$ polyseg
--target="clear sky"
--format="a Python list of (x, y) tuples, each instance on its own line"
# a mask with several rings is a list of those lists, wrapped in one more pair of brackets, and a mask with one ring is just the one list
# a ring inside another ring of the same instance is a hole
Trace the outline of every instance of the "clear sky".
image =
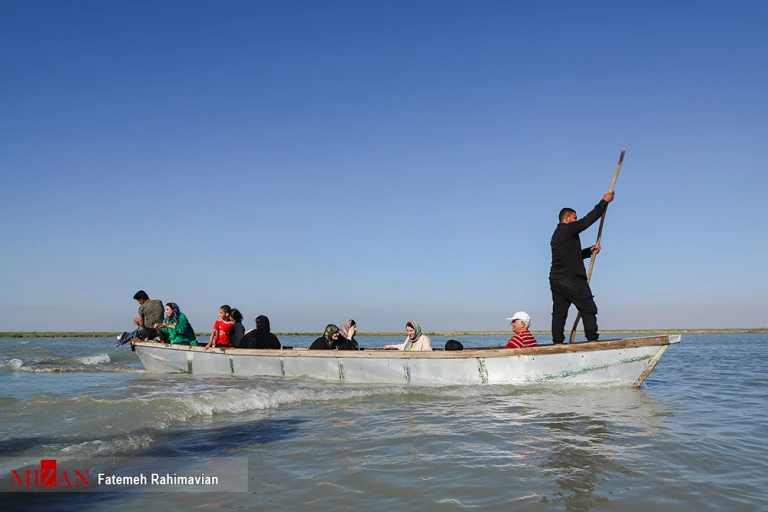
[[(153, 298), (177, 302), (199, 331), (210, 330), (222, 303), (241, 309), (250, 328), (256, 315), (267, 314), (275, 331), (321, 331), (326, 324), (356, 318), (362, 331), (397, 331), (413, 318), (427, 330), (508, 330), (507, 316), (522, 308), (533, 316), (533, 329), (549, 329), (549, 241), (562, 206), (586, 214), (609, 188), (621, 148), (628, 150), (607, 217), (592, 281), (602, 328), (766, 327), (768, 231), (766, 144), (768, 140), (768, 3), (760, 1), (643, 2), (403, 1), (80, 1), (0, 0), (0, 330), (127, 330), (137, 309), (133, 294), (143, 288)], [(581, 236), (585, 246), (595, 243), (597, 224)]]

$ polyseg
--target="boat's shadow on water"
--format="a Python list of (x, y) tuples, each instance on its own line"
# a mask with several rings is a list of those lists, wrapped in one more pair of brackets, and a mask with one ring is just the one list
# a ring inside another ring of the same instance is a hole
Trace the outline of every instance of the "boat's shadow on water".
[(291, 419), (263, 419), (232, 425), (193, 429), (178, 428), (161, 431), (151, 428), (147, 428), (115, 434), (100, 434), (92, 438), (86, 438), (81, 436), (33, 437), (17, 437), (0, 440), (0, 457), (13, 457), (22, 456), (27, 458), (36, 456), (52, 458), (51, 452), (57, 452), (71, 446), (96, 442), (107, 443), (131, 437), (150, 436), (157, 441), (151, 447), (144, 450), (133, 450), (129, 453), (119, 452), (108, 454), (117, 457), (139, 457), (143, 456), (162, 457), (176, 457), (190, 455), (226, 456), (235, 451), (241, 451), (249, 445), (256, 445), (279, 441), (294, 436), (306, 420), (295, 418)]
[[(0, 441), (0, 457), (20, 457), (32, 464), (36, 458), (57, 458), (50, 453), (73, 445), (91, 442), (117, 440), (130, 436), (150, 435), (156, 442), (145, 450), (134, 450), (129, 453), (115, 453), (108, 457), (79, 458), (74, 459), (58, 457), (59, 463), (72, 468), (87, 468), (102, 464), (112, 458), (140, 458), (144, 457), (161, 458), (179, 458), (188, 457), (196, 459), (232, 456), (236, 452), (241, 458), (248, 448), (289, 439), (297, 435), (306, 421), (300, 418), (278, 419), (266, 418), (243, 423), (211, 426), (210, 428), (161, 430), (147, 429), (111, 435), (100, 435), (91, 439), (80, 437), (25, 437), (11, 438)], [(127, 493), (146, 496), (149, 491), (134, 490), (119, 493), (97, 492), (0, 492), (3, 511), (76, 511), (101, 508), (115, 501), (125, 500)], [(10, 489), (10, 470), (0, 478), (0, 489)], [(38, 454), (36, 448), (46, 447)]]
[[(307, 421), (298, 417), (288, 419), (263, 419), (243, 423), (207, 428), (178, 430), (174, 433), (164, 433), (156, 437), (162, 446), (150, 451), (146, 456), (161, 457), (205, 456), (215, 457), (230, 456), (236, 453), (242, 454), (248, 447), (280, 441), (293, 437), (300, 431), (301, 425)], [(183, 434), (183, 442), (177, 442), (180, 434)]]

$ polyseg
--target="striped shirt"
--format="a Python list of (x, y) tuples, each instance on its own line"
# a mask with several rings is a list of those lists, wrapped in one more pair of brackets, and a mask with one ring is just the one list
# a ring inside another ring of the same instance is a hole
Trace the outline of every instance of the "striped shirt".
[(528, 348), (537, 346), (537, 341), (530, 332), (526, 330), (526, 331), (516, 334), (512, 336), (505, 348)]

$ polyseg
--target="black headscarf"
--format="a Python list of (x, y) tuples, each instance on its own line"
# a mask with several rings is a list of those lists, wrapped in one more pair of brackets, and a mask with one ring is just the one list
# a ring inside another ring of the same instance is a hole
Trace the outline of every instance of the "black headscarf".
[(259, 315), (255, 320), (256, 330), (263, 331), (268, 333), (271, 332), (270, 323), (269, 318), (263, 315)]
[(243, 338), (241, 345), (243, 348), (262, 349), (280, 349), (281, 345), (278, 338), (270, 332), (270, 323), (268, 317), (261, 315), (255, 319), (256, 329), (247, 333)]

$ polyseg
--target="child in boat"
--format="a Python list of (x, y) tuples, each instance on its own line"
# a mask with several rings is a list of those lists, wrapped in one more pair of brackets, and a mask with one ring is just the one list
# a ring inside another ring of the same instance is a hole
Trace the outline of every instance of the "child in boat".
[(232, 310), (229, 305), (220, 306), (219, 317), (214, 324), (209, 342), (205, 347), (206, 350), (212, 346), (215, 347), (229, 348), (232, 346), (230, 341), (233, 329), (234, 329), (234, 321), (231, 316)]
[(535, 347), (538, 345), (536, 340), (529, 331), (531, 319), (530, 315), (523, 311), (519, 311), (509, 318), (514, 334), (510, 339), (505, 348), (528, 348)]

